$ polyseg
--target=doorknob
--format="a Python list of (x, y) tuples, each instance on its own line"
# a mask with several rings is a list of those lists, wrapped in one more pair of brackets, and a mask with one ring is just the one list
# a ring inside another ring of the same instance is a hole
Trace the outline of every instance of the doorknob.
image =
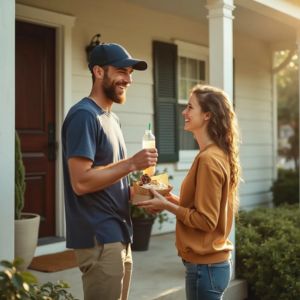
[(53, 123), (49, 123), (48, 126), (48, 160), (51, 161), (55, 161), (56, 159), (56, 154), (57, 144), (55, 138), (55, 124)]

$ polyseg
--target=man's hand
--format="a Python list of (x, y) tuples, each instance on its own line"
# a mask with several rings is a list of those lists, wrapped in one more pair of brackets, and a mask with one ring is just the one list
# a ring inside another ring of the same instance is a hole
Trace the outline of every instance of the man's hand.
[(157, 149), (153, 148), (149, 149), (144, 149), (138, 152), (130, 158), (130, 162), (132, 166), (132, 171), (141, 170), (143, 170), (151, 166), (155, 166), (157, 162), (158, 156)]

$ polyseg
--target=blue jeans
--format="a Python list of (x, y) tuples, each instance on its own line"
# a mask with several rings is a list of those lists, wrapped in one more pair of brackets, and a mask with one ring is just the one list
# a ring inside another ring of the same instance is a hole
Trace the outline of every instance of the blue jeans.
[(223, 296), (225, 289), (228, 287), (232, 273), (232, 267), (230, 261), (225, 261), (220, 263), (208, 264), (195, 264), (184, 261), (183, 262), (186, 268), (185, 287), (186, 285), (186, 296), (187, 300), (221, 300)]

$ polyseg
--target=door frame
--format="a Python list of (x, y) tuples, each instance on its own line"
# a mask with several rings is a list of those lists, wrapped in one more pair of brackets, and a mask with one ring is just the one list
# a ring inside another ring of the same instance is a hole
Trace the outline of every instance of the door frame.
[[(55, 40), (56, 44), (55, 55), (55, 87), (56, 91), (55, 95), (56, 117), (55, 123), (57, 128), (56, 133), (56, 140), (58, 143), (58, 153), (55, 168), (56, 175), (55, 184), (56, 188), (55, 193), (55, 231), (56, 235), (65, 237), (66, 233), (65, 225), (64, 204), (63, 174), (62, 165), (62, 159), (61, 150), (62, 152), (60, 130), (65, 116), (72, 105), (72, 62), (72, 28), (74, 25), (76, 18), (71, 16), (21, 4), (16, 4), (16, 20), (23, 21), (55, 28)], [(42, 246), (38, 247), (35, 255), (39, 255), (59, 251), (65, 248), (65, 242), (56, 245)]]

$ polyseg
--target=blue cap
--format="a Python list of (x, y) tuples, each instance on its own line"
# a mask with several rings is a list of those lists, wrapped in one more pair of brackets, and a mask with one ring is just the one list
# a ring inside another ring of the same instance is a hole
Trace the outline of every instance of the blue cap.
[(136, 70), (147, 70), (147, 63), (144, 61), (132, 58), (125, 48), (118, 44), (111, 43), (107, 44), (105, 43), (96, 46), (91, 52), (88, 65), (90, 70), (96, 65), (102, 66), (106, 66), (110, 65), (116, 67), (131, 67)]

